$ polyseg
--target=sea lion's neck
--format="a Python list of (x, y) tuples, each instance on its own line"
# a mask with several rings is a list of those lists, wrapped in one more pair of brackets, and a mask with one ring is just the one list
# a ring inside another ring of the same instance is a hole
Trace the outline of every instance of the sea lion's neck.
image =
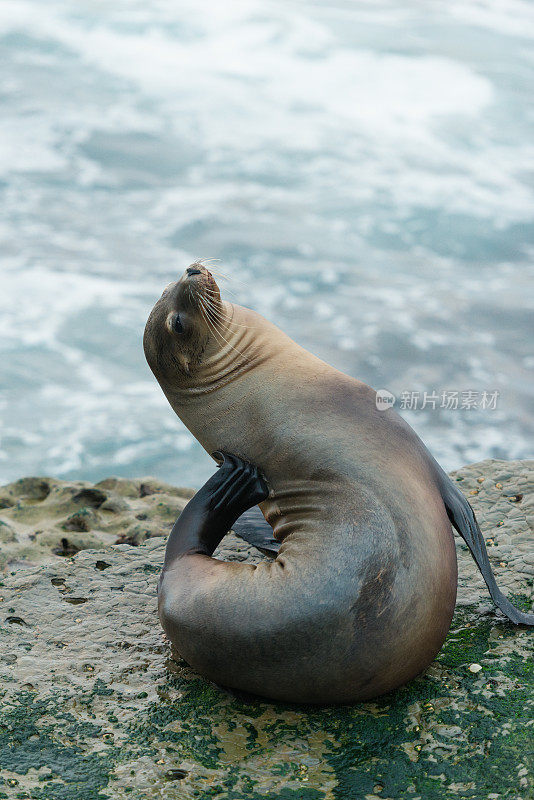
[[(237, 305), (225, 304), (225, 327), (220, 329), (221, 345), (210, 350), (206, 347), (201, 361), (189, 374), (177, 373), (161, 381), (161, 385), (174, 411), (208, 453), (220, 449), (230, 452), (239, 452), (245, 459), (252, 459), (257, 450), (262, 450), (261, 442), (267, 422), (266, 409), (274, 409), (284, 396), (284, 375), (289, 366), (307, 354), (274, 325), (255, 312)], [(277, 426), (276, 417), (271, 414), (269, 424)]]
[(222, 311), (216, 323), (211, 322), (211, 335), (208, 345), (196, 364), (186, 373), (175, 374), (163, 389), (176, 412), (182, 417), (180, 410), (195, 405), (197, 401), (229, 385), (242, 376), (255, 369), (270, 357), (270, 349), (266, 345), (266, 336), (262, 335), (261, 326), (262, 318), (246, 309), (225, 301), (221, 306)]

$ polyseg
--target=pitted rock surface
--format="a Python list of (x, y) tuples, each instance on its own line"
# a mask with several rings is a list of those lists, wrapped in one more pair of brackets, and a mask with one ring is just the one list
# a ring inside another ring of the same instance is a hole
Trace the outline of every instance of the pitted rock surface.
[[(455, 480), (473, 508), (484, 536), (491, 564), (500, 588), (508, 595), (519, 594), (529, 595), (532, 602), (534, 577), (534, 461), (520, 461), (486, 460), (463, 468), (451, 473), (451, 478)], [(457, 604), (462, 605), (480, 603), (491, 609), (493, 605), (490, 600), (482, 577), (466, 545), (459, 536), (455, 534), (459, 572)]]
[[(32, 477), (0, 488), (0, 551), (4, 557), (4, 574), (0, 576), (0, 797), (65, 800), (103, 798), (260, 798), (276, 796), (295, 800), (381, 798), (527, 798), (531, 796), (532, 688), (532, 631), (512, 626), (495, 610), (469, 553), (458, 536), (459, 583), (457, 612), (444, 648), (427, 673), (395, 693), (355, 707), (320, 709), (276, 704), (223, 690), (198, 678), (183, 661), (175, 661), (157, 619), (156, 588), (168, 532), (191, 493), (151, 479), (131, 480), (109, 479), (96, 485)], [(499, 585), (525, 609), (532, 603), (533, 574), (534, 462), (486, 461), (460, 469), (452, 475), (473, 506), (483, 530)], [(265, 557), (230, 533), (223, 541), (215, 557), (256, 562)]]

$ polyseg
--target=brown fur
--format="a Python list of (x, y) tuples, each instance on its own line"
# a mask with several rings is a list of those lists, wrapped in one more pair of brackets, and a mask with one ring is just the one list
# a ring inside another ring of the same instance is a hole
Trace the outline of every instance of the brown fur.
[[(260, 466), (272, 491), (261, 507), (281, 545), (277, 559), (256, 566), (223, 562), (199, 554), (179, 558), (165, 573), (160, 591), (160, 617), (164, 628), (182, 656), (203, 675), (217, 682), (278, 699), (318, 703), (349, 702), (366, 699), (401, 685), (427, 667), (441, 647), (452, 618), (456, 594), (456, 558), (451, 528), (430, 464), (431, 456), (415, 433), (393, 410), (377, 411), (374, 389), (341, 373), (303, 349), (256, 312), (217, 300), (216, 286), (206, 269), (198, 277), (185, 276), (168, 290), (152, 311), (145, 334), (145, 351), (151, 367), (176, 413), (209, 453), (218, 450), (230, 451)], [(221, 339), (192, 307), (188, 310), (197, 327), (187, 342), (171, 335), (164, 325), (169, 313), (181, 308), (192, 281), (199, 295), (214, 299)], [(187, 360), (187, 371), (173, 368), (177, 358)]]

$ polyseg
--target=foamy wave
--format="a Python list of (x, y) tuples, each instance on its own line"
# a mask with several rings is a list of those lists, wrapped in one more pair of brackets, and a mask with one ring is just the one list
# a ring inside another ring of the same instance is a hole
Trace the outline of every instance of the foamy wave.
[(414, 424), (448, 467), (491, 455), (526, 456), (532, 393), (526, 344), (518, 330), (528, 321), (527, 276), (533, 257), (529, 227), (534, 211), (534, 192), (527, 178), (534, 168), (528, 40), (534, 35), (532, 5), (518, 0), (453, 0), (449, 3), (338, 0), (335, 4), (274, 0), (183, 2), (160, 0), (76, 5), (59, 0), (5, 0), (0, 6), (3, 106), (0, 134), (1, 267), (2, 433), (0, 456), (5, 479), (36, 471), (99, 478), (112, 468), (122, 474), (152, 472), (181, 483), (198, 483), (213, 469), (208, 457), (179, 424), (144, 362), (141, 343), (145, 317), (164, 286), (196, 257), (218, 257), (235, 278), (229, 298), (255, 308), (311, 350), (355, 377), (396, 390), (460, 385), (477, 389), (497, 385), (508, 392), (502, 418), (416, 417)]
[[(229, 152), (252, 168), (265, 154), (298, 150), (309, 155), (308, 177), (317, 192), (328, 190), (322, 173), (343, 171), (345, 191), (355, 202), (373, 202), (385, 192), (402, 215), (422, 205), (500, 219), (502, 224), (525, 219), (534, 209), (533, 191), (518, 178), (518, 170), (533, 168), (534, 148), (529, 144), (508, 146), (495, 136), (469, 143), (469, 125), (490, 111), (497, 95), (489, 77), (471, 65), (468, 55), (397, 54), (366, 46), (364, 38), (349, 46), (326, 15), (308, 14), (304, 6), (259, 0), (249, 3), (159, 4), (150, 16), (133, 0), (107, 14), (82, 17), (59, 3), (43, 4), (20, 0), (4, 3), (0, 26), (5, 31), (22, 31), (77, 55), (80, 69), (101, 72), (127, 82), (119, 102), (98, 120), (92, 113), (85, 121), (88, 135), (91, 130), (125, 130), (158, 130), (164, 123), (218, 158)], [(364, 2), (346, 7), (354, 25), (377, 24), (372, 14), (389, 14), (390, 37), (400, 33), (407, 20), (392, 13), (392, 4), (379, 4), (375, 12)], [(27, 169), (41, 163), (62, 167), (62, 156), (49, 146), (40, 155), (20, 152), (13, 162), (8, 155), (3, 162), (4, 170)], [(504, 3), (476, 3), (455, 4), (451, 15), (470, 15), (479, 22), (489, 10), (501, 20), (504, 15)], [(102, 180), (99, 169), (92, 173), (87, 160), (80, 167), (80, 181)], [(158, 109), (140, 114), (135, 105), (147, 102)], [(449, 122), (467, 133), (450, 137)], [(139, 95), (126, 101), (130, 86)], [(407, 21), (417, 26), (413, 7)], [(526, 3), (515, 3), (524, 18)], [(74, 108), (67, 113), (72, 122)]]

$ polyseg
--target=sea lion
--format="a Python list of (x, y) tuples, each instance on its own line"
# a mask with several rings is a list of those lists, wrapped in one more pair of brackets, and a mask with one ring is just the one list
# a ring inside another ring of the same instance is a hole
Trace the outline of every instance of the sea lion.
[[(159, 616), (165, 632), (181, 656), (202, 675), (218, 683), (279, 700), (323, 704), (363, 701), (393, 689), (417, 675), (434, 659), (448, 632), (456, 601), (457, 569), (451, 522), (466, 540), (497, 604), (515, 623), (534, 624), (534, 616), (517, 611), (497, 589), (473, 510), (412, 429), (392, 408), (378, 411), (373, 388), (338, 371), (296, 344), (282, 331), (255, 312), (223, 300), (214, 277), (202, 263), (194, 263), (157, 300), (145, 327), (144, 346), (147, 361), (176, 414), (221, 466), (185, 508), (170, 534), (158, 590)], [(264, 548), (280, 547), (275, 558), (255, 565), (212, 559), (216, 545), (244, 512), (258, 503), (269, 526)]]

